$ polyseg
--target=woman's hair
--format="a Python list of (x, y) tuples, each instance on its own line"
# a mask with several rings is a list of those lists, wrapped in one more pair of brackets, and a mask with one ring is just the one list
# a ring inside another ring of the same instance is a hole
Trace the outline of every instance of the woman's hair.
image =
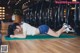
[(14, 31), (16, 28), (16, 26), (21, 26), (17, 23), (14, 23), (8, 26), (8, 30), (7, 33), (8, 31), (7, 36), (10, 37), (10, 35), (14, 35)]

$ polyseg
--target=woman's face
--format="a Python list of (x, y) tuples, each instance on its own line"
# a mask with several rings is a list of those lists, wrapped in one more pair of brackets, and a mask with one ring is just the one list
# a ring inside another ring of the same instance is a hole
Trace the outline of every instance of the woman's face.
[(21, 26), (16, 26), (16, 27), (15, 31), (18, 32), (22, 31), (21, 30)]

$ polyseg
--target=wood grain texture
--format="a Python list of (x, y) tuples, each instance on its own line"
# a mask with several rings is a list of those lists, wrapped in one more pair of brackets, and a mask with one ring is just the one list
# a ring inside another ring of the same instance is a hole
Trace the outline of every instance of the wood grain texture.
[[(80, 37), (76, 38), (72, 38), (60, 39), (55, 39), (41, 40), (22, 40), (10, 41), (6, 41), (4, 38), (5, 33), (4, 35), (3, 33), (2, 40), (3, 44), (2, 42), (3, 45), (8, 45), (9, 49), (8, 47), (9, 51), (8, 53), (80, 53)], [(75, 34), (70, 34), (73, 35)]]
[(8, 50), (9, 48), (9, 52), (7, 53), (80, 53), (80, 37), (76, 38), (71, 38), (67, 39), (69, 38), (65, 39), (56, 39), (42, 40), (24, 40), (10, 41), (5, 41), (4, 37), (3, 39), (3, 44), (7, 44), (9, 46)]

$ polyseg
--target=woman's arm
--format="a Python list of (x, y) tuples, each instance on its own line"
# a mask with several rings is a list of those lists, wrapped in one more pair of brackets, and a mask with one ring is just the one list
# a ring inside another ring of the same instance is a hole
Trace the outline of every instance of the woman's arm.
[(11, 38), (26, 38), (26, 35), (20, 34), (16, 34), (14, 35), (10, 35)]

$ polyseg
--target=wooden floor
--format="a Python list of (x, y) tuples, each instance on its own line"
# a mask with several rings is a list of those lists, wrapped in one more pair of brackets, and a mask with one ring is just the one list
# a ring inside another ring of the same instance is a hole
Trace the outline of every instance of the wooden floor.
[[(5, 41), (4, 36), (3, 34), (2, 40), (3, 44), (2, 42), (3, 45), (8, 45), (8, 53), (80, 53), (80, 37), (76, 38), (62, 39), (56, 39), (42, 40), (25, 40), (19, 41), (21, 40), (17, 41)], [(5, 27), (2, 28), (4, 29)], [(4, 26), (6, 25), (2, 25)]]
[(64, 39), (56, 39), (42, 40), (25, 40), (19, 41), (21, 40), (17, 41), (5, 41), (3, 37), (3, 42), (4, 46), (6, 43), (9, 47), (8, 50), (9, 48), (9, 52), (7, 53), (80, 53), (80, 38), (76, 38)]

